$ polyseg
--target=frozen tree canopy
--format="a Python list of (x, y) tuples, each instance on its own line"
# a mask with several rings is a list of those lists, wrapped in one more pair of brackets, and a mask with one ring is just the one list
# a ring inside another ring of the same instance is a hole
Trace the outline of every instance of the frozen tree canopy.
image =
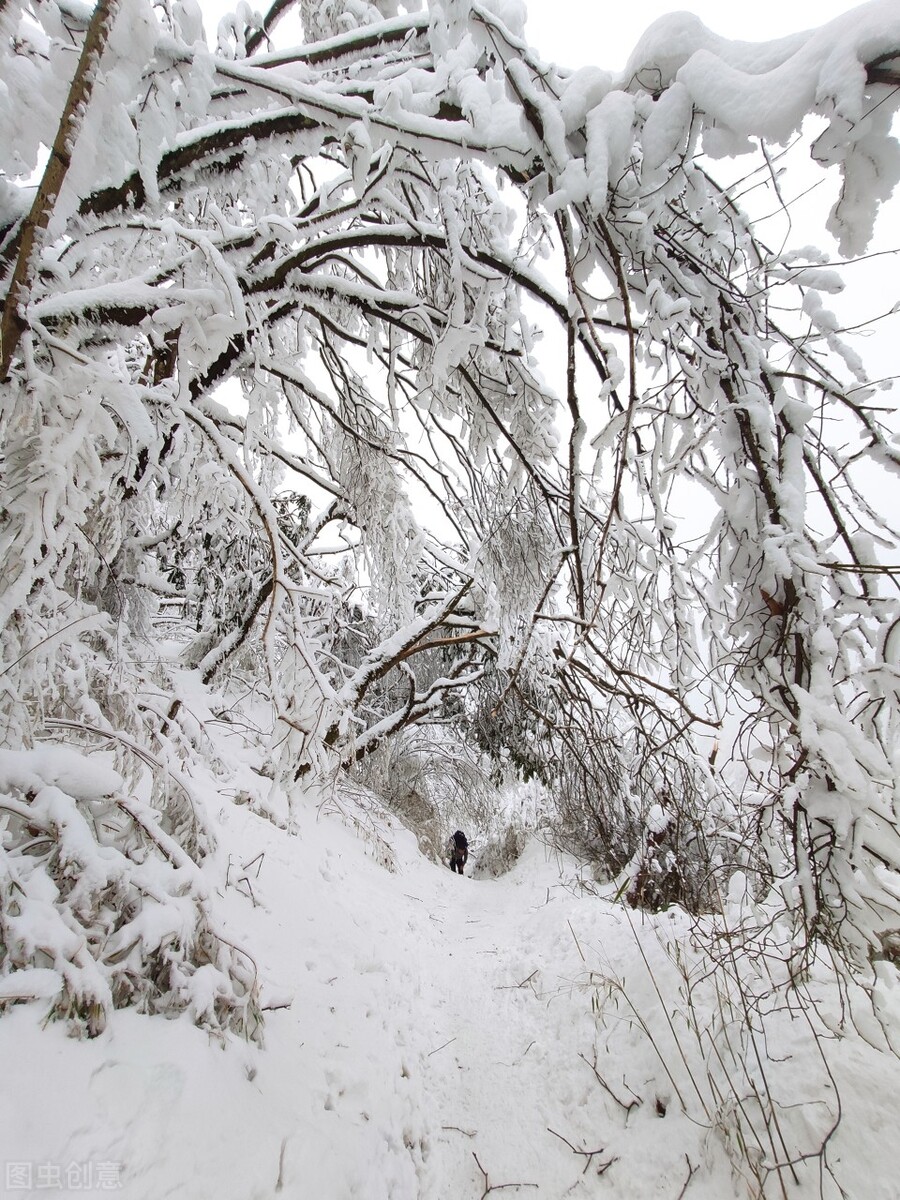
[[(216, 839), (197, 781), (209, 779), (283, 823), (294, 805), (414, 727), (438, 725), (541, 777), (571, 840), (613, 877), (630, 862), (633, 901), (715, 911), (739, 870), (795, 924), (785, 954), (798, 964), (823, 940), (855, 972), (882, 965), (900, 918), (897, 519), (876, 497), (899, 466), (888, 403), (826, 305), (842, 282), (821, 251), (768, 237), (741, 204), (755, 182), (780, 199), (777, 158), (798, 139), (840, 186), (827, 226), (845, 256), (861, 254), (900, 177), (900, 148), (890, 132), (900, 94), (900, 10), (894, 0), (873, 0), (818, 30), (763, 44), (725, 41), (686, 13), (657, 22), (640, 41), (623, 73), (556, 68), (531, 49), (518, 0), (435, 0), (421, 11), (384, 0), (278, 0), (262, 18), (242, 3), (208, 40), (194, 0), (8, 1), (0, 11), (0, 259), (2, 263), (2, 756), (0, 760), (0, 1001), (41, 998), (94, 1033), (117, 1005), (189, 1010), (210, 1028), (256, 1030), (255, 991), (248, 959), (219, 929), (205, 862)], [(208, 724), (240, 720), (257, 757), (224, 762), (209, 750)]]

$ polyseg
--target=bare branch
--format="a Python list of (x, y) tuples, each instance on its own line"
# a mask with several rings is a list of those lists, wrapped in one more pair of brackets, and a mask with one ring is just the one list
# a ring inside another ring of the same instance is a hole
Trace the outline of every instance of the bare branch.
[(89, 24), (45, 170), (20, 235), (16, 261), (0, 320), (0, 382), (6, 380), (21, 337), (27, 326), (25, 310), (30, 294), (36, 255), (40, 247), (40, 237), (49, 225), (71, 162), (86, 109), (90, 101), (100, 60), (119, 9), (119, 0), (98, 0)]

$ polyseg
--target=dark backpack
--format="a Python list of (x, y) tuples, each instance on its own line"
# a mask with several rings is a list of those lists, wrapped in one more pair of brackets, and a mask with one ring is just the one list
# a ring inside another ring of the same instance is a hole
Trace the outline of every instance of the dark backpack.
[(453, 840), (458, 850), (467, 850), (468, 844), (465, 834), (461, 831), (457, 830), (453, 835)]

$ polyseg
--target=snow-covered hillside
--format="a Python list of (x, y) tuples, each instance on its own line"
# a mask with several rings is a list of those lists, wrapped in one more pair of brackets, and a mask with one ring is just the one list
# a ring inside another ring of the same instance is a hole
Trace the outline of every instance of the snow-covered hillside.
[[(510, 1195), (718, 1200), (754, 1194), (732, 1169), (742, 1161), (737, 1141), (755, 1127), (763, 1143), (754, 1160), (785, 1159), (782, 1136), (792, 1153), (812, 1150), (826, 1134), (838, 1109), (824, 1058), (840, 1091), (843, 1120), (828, 1146), (828, 1163), (848, 1198), (889, 1200), (897, 1194), (884, 1145), (894, 1126), (900, 1069), (892, 1056), (875, 1053), (848, 1027), (843, 1037), (817, 1041), (803, 1012), (769, 1015), (753, 1081), (730, 1066), (736, 1094), (714, 1095), (722, 1064), (712, 1061), (729, 1036), (698, 975), (687, 917), (674, 910), (649, 919), (602, 898), (571, 862), (534, 839), (510, 874), (495, 880), (460, 878), (422, 857), (411, 834), (388, 819), (374, 821), (348, 799), (322, 807), (299, 805), (291, 833), (231, 801), (220, 801), (218, 866), (226, 865), (227, 887), (218, 901), (229, 937), (254, 953), (266, 1016), (263, 1047), (232, 1038), (222, 1045), (182, 1016), (173, 1021), (120, 1010), (94, 1041), (69, 1039), (62, 1021), (42, 1027), (40, 1006), (18, 1006), (0, 1021), (2, 1153), (9, 1196), (116, 1192), (129, 1200), (267, 1200), (282, 1196), (305, 1200), (463, 1200), (503, 1192)], [(819, 1159), (812, 1163), (783, 1175), (790, 1197), (819, 1197)], [(774, 1097), (778, 1128), (767, 1133), (752, 1096), (764, 1074)], [(693, 989), (693, 1005), (668, 953), (676, 942)], [(826, 1172), (821, 1195), (840, 1195)], [(765, 1195), (782, 1194), (774, 1172)]]

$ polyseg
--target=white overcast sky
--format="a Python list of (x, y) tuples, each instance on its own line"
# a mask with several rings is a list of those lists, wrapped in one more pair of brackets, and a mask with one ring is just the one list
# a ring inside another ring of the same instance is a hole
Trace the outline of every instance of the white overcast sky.
[(527, 39), (543, 58), (565, 66), (577, 67), (591, 65), (615, 71), (623, 66), (641, 34), (654, 20), (668, 13), (681, 10), (695, 13), (714, 32), (727, 37), (754, 41), (765, 40), (819, 26), (855, 7), (851, 0), (756, 0), (749, 4), (732, 4), (725, 0), (690, 0), (686, 3), (668, 0), (527, 0)]

